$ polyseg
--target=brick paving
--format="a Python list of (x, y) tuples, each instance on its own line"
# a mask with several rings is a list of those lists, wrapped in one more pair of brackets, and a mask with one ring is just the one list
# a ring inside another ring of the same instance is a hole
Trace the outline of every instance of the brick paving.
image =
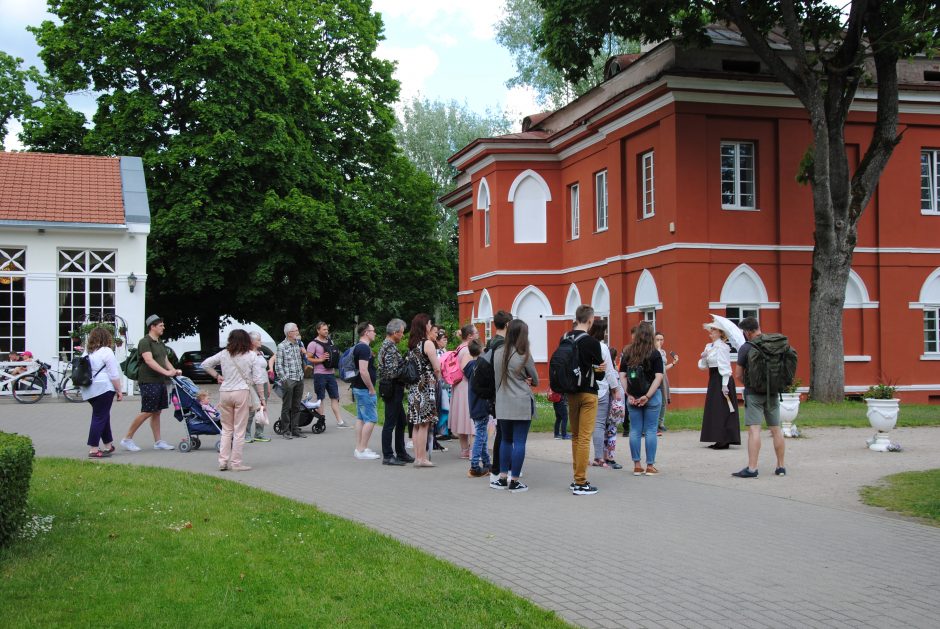
[[(809, 431), (811, 438), (788, 442), (788, 478), (730, 479), (729, 472), (744, 465), (744, 449), (716, 453), (701, 447), (693, 433), (669, 433), (661, 445), (659, 478), (633, 477), (627, 471), (590, 469), (589, 476), (602, 490), (595, 496), (574, 497), (566, 490), (571, 477), (568, 443), (533, 434), (523, 474), (531, 489), (522, 495), (490, 490), (485, 479), (469, 479), (455, 447), (435, 457), (437, 469), (393, 468), (352, 458), (353, 430), (334, 428), (329, 414), (327, 432), (306, 439), (246, 445), (245, 461), (256, 469), (240, 474), (215, 472), (214, 437), (203, 438), (204, 450), (188, 453), (150, 451), (152, 440), (147, 425), (137, 433), (141, 453), (118, 452), (107, 464), (128, 462), (215, 474), (315, 505), (324, 510), (354, 520), (465, 568), (538, 604), (583, 627), (936, 627), (940, 621), (940, 529), (866, 507), (857, 502), (857, 487), (894, 470), (935, 468), (940, 460), (940, 428), (898, 430), (893, 437), (910, 447), (902, 454), (870, 453), (860, 445), (871, 430), (835, 429)], [(7, 399), (0, 401), (0, 430), (30, 434), (40, 456), (84, 457), (89, 411), (87, 405), (47, 400), (28, 407)], [(120, 436), (138, 409), (138, 400), (114, 405), (113, 427)], [(163, 418), (164, 438), (175, 444), (184, 432), (174, 419)], [(765, 442), (761, 461), (767, 473), (772, 469), (772, 451)], [(378, 429), (370, 445), (380, 450)]]

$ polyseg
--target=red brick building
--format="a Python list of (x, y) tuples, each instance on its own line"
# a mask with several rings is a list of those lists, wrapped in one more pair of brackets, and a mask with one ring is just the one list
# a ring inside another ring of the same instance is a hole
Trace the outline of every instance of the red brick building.
[[(670, 373), (674, 405), (700, 405), (707, 378), (694, 365), (707, 339), (701, 325), (713, 313), (738, 319), (754, 313), (765, 330), (786, 333), (802, 358), (798, 375), (805, 384), (809, 379), (808, 322), (813, 226), (811, 189), (795, 181), (800, 161), (813, 138), (803, 105), (763, 67), (734, 31), (712, 29), (713, 47), (686, 51), (667, 41), (642, 55), (610, 59), (605, 82), (561, 110), (524, 119), (522, 133), (478, 139), (450, 158), (459, 172), (457, 189), (443, 199), (459, 213), (460, 319), (477, 321), (488, 335), (492, 313), (502, 308), (527, 321), (539, 372), (547, 374), (547, 360), (580, 303), (592, 304), (599, 315), (609, 318), (611, 346), (622, 347), (632, 326), (646, 318), (666, 334), (666, 348), (680, 354), (680, 364)], [(940, 88), (940, 61), (920, 59), (899, 63), (901, 140), (861, 221), (844, 314), (847, 392), (861, 391), (877, 381), (895, 381), (904, 400), (940, 403)], [(860, 88), (845, 130), (850, 160), (857, 164), (869, 141), (875, 114), (875, 90)]]

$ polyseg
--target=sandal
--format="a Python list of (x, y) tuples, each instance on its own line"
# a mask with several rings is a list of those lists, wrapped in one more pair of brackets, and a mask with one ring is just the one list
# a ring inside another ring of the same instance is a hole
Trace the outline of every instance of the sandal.
[(591, 466), (601, 467), (605, 468), (609, 467), (609, 466), (606, 461), (604, 461), (599, 459), (595, 459), (591, 462)]
[(100, 450), (96, 450), (88, 453), (88, 458), (98, 459), (107, 458), (111, 456), (110, 452)]

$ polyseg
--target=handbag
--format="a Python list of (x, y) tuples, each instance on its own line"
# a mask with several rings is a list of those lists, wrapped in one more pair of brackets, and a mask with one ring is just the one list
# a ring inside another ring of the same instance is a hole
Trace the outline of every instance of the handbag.
[(232, 356), (232, 361), (234, 366), (248, 386), (250, 397), (249, 410), (257, 412), (261, 407), (260, 399), (252, 381), (246, 376), (239, 365)]
[(256, 425), (265, 426), (269, 426), (270, 422), (266, 408), (259, 408), (255, 413), (254, 417), (254, 421)]
[(403, 362), (398, 378), (399, 382), (406, 386), (410, 386), (416, 384), (419, 380), (420, 375), (419, 372), (418, 360), (412, 351), (408, 353)]

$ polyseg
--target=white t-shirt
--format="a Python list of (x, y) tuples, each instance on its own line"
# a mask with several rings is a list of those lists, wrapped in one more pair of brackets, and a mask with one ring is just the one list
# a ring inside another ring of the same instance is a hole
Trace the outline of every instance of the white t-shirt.
[(88, 400), (109, 391), (114, 391), (112, 380), (122, 378), (119, 366), (113, 351), (110, 347), (101, 347), (89, 356), (93, 379), (91, 384), (87, 387), (81, 387), (80, 389), (83, 400)]

